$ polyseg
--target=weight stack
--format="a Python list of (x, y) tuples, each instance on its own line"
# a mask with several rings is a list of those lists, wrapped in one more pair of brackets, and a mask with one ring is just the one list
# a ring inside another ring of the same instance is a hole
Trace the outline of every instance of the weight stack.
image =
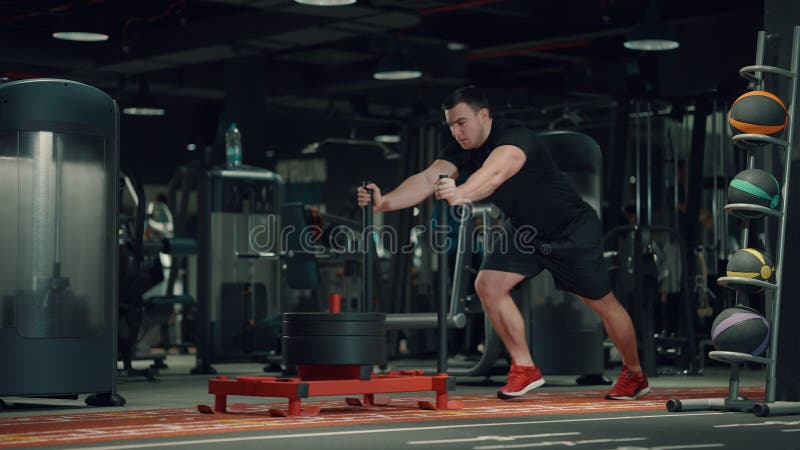
[(282, 354), (286, 365), (341, 366), (367, 366), (380, 365), (386, 363), (385, 324), (386, 315), (382, 313), (284, 313), (282, 325)]

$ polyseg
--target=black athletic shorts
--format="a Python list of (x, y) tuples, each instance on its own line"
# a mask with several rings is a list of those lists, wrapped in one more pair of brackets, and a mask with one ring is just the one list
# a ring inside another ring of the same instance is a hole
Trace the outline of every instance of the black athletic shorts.
[(492, 231), (481, 266), (481, 270), (492, 270), (516, 273), (532, 278), (546, 268), (551, 272), (557, 288), (590, 299), (600, 299), (611, 291), (611, 279), (602, 251), (602, 226), (595, 212), (587, 209), (566, 226), (558, 235), (550, 239), (543, 239), (536, 236), (533, 227), (524, 225), (520, 226), (507, 222), (501, 233), (497, 230)]

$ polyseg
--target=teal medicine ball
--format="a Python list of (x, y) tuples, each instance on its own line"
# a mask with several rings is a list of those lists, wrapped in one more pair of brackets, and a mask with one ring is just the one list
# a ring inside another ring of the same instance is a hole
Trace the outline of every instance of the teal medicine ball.
[[(768, 172), (758, 169), (746, 169), (736, 175), (730, 183), (728, 191), (728, 204), (742, 203), (761, 206), (772, 209), (777, 209), (780, 203), (780, 186), (776, 178)], [(734, 213), (741, 217), (751, 219), (764, 217), (764, 214), (756, 212), (739, 210)]]

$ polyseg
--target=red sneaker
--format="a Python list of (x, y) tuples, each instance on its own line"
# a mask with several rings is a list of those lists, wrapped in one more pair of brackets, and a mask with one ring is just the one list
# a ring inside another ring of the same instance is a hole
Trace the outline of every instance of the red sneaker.
[(511, 369), (508, 374), (507, 379), (507, 384), (500, 389), (497, 393), (498, 398), (505, 400), (521, 396), (532, 390), (541, 386), (545, 383), (540, 371), (536, 366), (518, 366), (512, 361)]
[(612, 400), (635, 400), (649, 393), (650, 390), (647, 378), (643, 373), (635, 374), (623, 365), (620, 375), (614, 387), (605, 395), (605, 399)]

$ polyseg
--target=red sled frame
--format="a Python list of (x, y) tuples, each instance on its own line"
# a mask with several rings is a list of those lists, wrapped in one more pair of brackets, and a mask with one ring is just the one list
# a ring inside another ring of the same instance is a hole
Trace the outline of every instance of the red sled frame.
[[(366, 366), (344, 366), (300, 365), (298, 369), (299, 377), (287, 378), (252, 376), (242, 376), (232, 380), (222, 375), (209, 381), (209, 393), (215, 396), (214, 413), (228, 413), (227, 395), (267, 397), (282, 397), (288, 399), (288, 410), (273, 408), (269, 410), (270, 415), (278, 417), (309, 415), (319, 415), (320, 407), (302, 407), (301, 399), (311, 397), (361, 394), (363, 399), (347, 398), (346, 403), (353, 406), (374, 405), (385, 405), (389, 403), (389, 397), (376, 395), (391, 393), (435, 391), (435, 402), (425, 401), (417, 402), (420, 408), (430, 410), (462, 409), (464, 403), (459, 400), (448, 400), (448, 392), (455, 389), (455, 379), (446, 374), (424, 375), (423, 371), (414, 370), (392, 371), (380, 375), (369, 372), (364, 376)], [(199, 407), (201, 411), (211, 413), (210, 408)]]

